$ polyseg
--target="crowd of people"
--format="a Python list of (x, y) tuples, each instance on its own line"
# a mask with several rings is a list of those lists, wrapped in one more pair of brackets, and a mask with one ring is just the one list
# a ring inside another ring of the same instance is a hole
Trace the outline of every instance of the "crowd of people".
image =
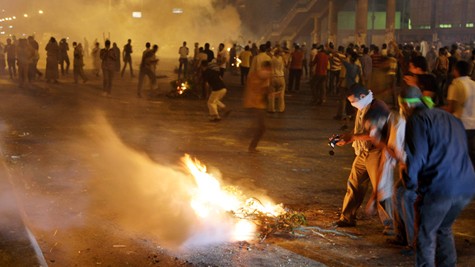
[[(355, 125), (352, 133), (343, 134), (337, 145), (352, 144), (356, 156), (349, 176), (340, 219), (333, 224), (338, 227), (357, 227), (357, 213), (369, 189), (371, 193), (365, 211), (369, 214), (377, 213), (384, 228), (383, 235), (394, 236), (388, 243), (404, 246), (400, 253), (408, 255), (416, 254), (416, 266), (455, 266), (457, 259), (452, 230), (452, 225), (465, 206), (469, 204), (475, 194), (475, 67), (475, 50), (462, 50), (455, 44), (450, 47), (441, 47), (436, 55), (434, 46), (423, 56), (420, 47), (411, 45), (400, 45), (393, 41), (381, 48), (374, 45), (368, 47), (352, 45), (334, 47), (333, 43), (313, 45), (308, 56), (303, 46), (294, 43), (292, 51), (278, 44), (272, 46), (270, 42), (260, 45), (257, 53), (246, 45), (241, 53), (231, 52), (241, 63), (241, 84), (245, 86), (244, 107), (255, 109), (256, 131), (248, 150), (255, 153), (257, 145), (265, 130), (263, 111), (274, 112), (285, 112), (285, 95), (299, 93), (302, 76), (308, 74), (312, 98), (309, 105), (322, 105), (332, 94), (340, 99), (335, 119), (354, 119)], [(224, 76), (221, 67), (215, 69), (215, 79)], [(214, 59), (204, 56), (206, 67)], [(210, 114), (216, 115), (216, 108), (210, 109)], [(205, 77), (205, 82), (213, 82)], [(223, 83), (219, 88), (226, 88)]]
[[(191, 79), (199, 95), (206, 100), (211, 122), (218, 122), (230, 113), (223, 100), (228, 90), (223, 78), (227, 70), (234, 74), (240, 73), (240, 83), (244, 87), (243, 106), (251, 111), (255, 120), (254, 132), (247, 151), (255, 153), (266, 128), (265, 121), (266, 113), (285, 113), (285, 96), (300, 93), (303, 79), (307, 80), (312, 94), (307, 105), (323, 105), (331, 97), (338, 99), (334, 120), (354, 120), (353, 132), (342, 134), (338, 145), (352, 144), (355, 153), (339, 220), (334, 223), (338, 227), (357, 227), (357, 213), (370, 187), (372, 192), (364, 211), (370, 214), (377, 213), (384, 228), (383, 234), (395, 236), (388, 242), (404, 246), (403, 253), (410, 254), (415, 252), (417, 266), (455, 266), (456, 255), (451, 227), (457, 217), (475, 194), (475, 50), (462, 49), (456, 44), (446, 47), (432, 47), (427, 51), (411, 44), (402, 45), (393, 41), (380, 47), (359, 45), (336, 46), (332, 43), (313, 44), (311, 48), (296, 43), (290, 48), (285, 44), (267, 42), (260, 45), (249, 43), (241, 49), (235, 44), (227, 50), (223, 43), (219, 44), (216, 56), (208, 42), (202, 47), (195, 43), (192, 57), (185, 41), (178, 50), (179, 58), (178, 79)], [(0, 48), (0, 70), (5, 70), (11, 79), (17, 78), (20, 87), (44, 75), (37, 68), (39, 44), (31, 37), (16, 39), (8, 38)], [(119, 72), (123, 78), (127, 64), (130, 69), (130, 76), (134, 77), (132, 58), (133, 49), (130, 38), (121, 53), (116, 43), (105, 40), (103, 49), (97, 41), (91, 51), (93, 74), (103, 76), (103, 95), (110, 96), (114, 77)], [(53, 36), (46, 46), (46, 68), (44, 76), (47, 82), (58, 82), (59, 75), (68, 75), (70, 62), (68, 56), (69, 46), (65, 38), (58, 43)], [(141, 97), (145, 77), (149, 77), (151, 90), (156, 87), (157, 46), (146, 43), (140, 63), (136, 96)], [(73, 42), (73, 69), (75, 82), (88, 80), (83, 68), (85, 52), (80, 42)]]

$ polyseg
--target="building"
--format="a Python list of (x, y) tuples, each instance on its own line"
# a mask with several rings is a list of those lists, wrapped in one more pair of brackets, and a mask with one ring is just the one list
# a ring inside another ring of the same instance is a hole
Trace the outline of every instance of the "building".
[(422, 41), (437, 42), (447, 45), (455, 42), (468, 43), (475, 41), (475, 12), (469, 12), (475, 9), (475, 0), (454, 0), (449, 2), (442, 0), (305, 0), (299, 0), (291, 7), (284, 11), (281, 18), (267, 25), (267, 30), (261, 34), (261, 40), (296, 42), (322, 43), (331, 41), (340, 44), (345, 44), (351, 42), (358, 44), (374, 44), (379, 45), (394, 39), (399, 42), (418, 42)]

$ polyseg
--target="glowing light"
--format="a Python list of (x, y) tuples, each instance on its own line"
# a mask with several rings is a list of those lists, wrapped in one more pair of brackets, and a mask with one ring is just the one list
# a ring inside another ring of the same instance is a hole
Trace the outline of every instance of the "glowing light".
[(26, 14), (22, 15), (26, 18), (28, 17), (28, 14)]
[(172, 11), (173, 14), (182, 14), (184, 12), (183, 9), (179, 8), (173, 8)]
[(178, 94), (180, 94), (180, 95), (184, 93), (185, 90), (189, 89), (189, 83), (187, 82), (182, 82), (184, 83), (180, 83), (180, 84), (177, 88)]
[(39, 10), (38, 13), (40, 14), (44, 14), (44, 11), (43, 10)]
[(132, 12), (132, 17), (135, 18), (142, 18), (142, 12), (137, 11), (133, 11), (135, 12)]
[(16, 19), (16, 16), (13, 16), (12, 19)]
[(285, 211), (282, 205), (276, 205), (270, 202), (260, 202), (253, 198), (246, 198), (242, 192), (236, 188), (231, 186), (223, 187), (217, 179), (207, 172), (206, 167), (196, 160), (192, 160), (189, 155), (184, 155), (186, 156), (182, 159), (189, 171), (193, 176), (197, 186), (192, 193), (192, 199), (190, 204), (197, 216), (201, 218), (221, 218), (229, 213), (234, 215), (232, 238), (236, 241), (243, 240), (250, 240), (256, 236), (256, 226), (250, 221), (245, 219), (245, 214), (251, 214), (255, 211), (259, 211), (270, 216), (278, 216), (284, 214)]
[[(236, 65), (235, 63), (236, 67), (240, 67), (240, 64), (243, 62), (237, 57), (235, 57)], [(234, 62), (232, 65), (234, 66)]]

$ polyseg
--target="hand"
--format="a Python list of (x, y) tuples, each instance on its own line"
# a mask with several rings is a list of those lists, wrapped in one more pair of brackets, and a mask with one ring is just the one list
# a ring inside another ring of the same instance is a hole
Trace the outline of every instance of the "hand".
[(417, 86), (417, 81), (418, 81), (416, 76), (406, 75), (403, 78), (403, 79), (407, 85), (412, 86)]
[(351, 142), (352, 138), (353, 135), (351, 134), (344, 134), (340, 135), (341, 139), (335, 144), (338, 146), (343, 146), (350, 142)]

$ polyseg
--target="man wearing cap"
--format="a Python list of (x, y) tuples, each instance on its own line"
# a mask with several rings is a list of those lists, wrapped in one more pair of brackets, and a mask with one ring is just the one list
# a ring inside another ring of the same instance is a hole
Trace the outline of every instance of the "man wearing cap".
[(399, 101), (402, 114), (406, 117), (405, 151), (407, 156), (406, 166), (403, 172), (404, 186), (409, 190), (415, 190), (418, 195), (415, 205), (416, 219), (416, 266), (456, 266), (456, 252), (451, 226), (464, 208), (471, 200), (475, 193), (475, 173), (468, 154), (466, 134), (462, 122), (451, 114), (441, 109), (432, 109), (430, 99), (423, 97), (419, 87), (409, 87), (401, 92)]
[[(373, 99), (373, 93), (369, 90), (358, 84), (354, 84), (347, 93), (347, 98), (354, 107), (358, 109), (355, 120), (355, 125), (353, 134), (343, 135), (337, 145), (342, 146), (351, 142), (356, 154), (347, 184), (347, 192), (344, 199), (340, 219), (334, 223), (335, 226), (342, 227), (352, 227), (356, 226), (356, 214), (363, 201), (368, 189), (368, 180), (370, 181), (373, 189), (373, 195), (381, 194), (377, 192), (379, 183), (385, 183), (389, 181), (380, 181), (381, 176), (379, 167), (381, 163), (382, 153), (381, 149), (372, 144), (368, 131), (364, 128), (363, 119), (369, 109), (378, 106), (386, 110), (390, 110), (383, 101)], [(376, 202), (377, 211), (381, 221), (385, 227), (384, 233), (389, 234), (392, 230), (392, 220), (389, 214), (391, 214), (391, 200), (386, 198), (385, 200)], [(391, 192), (386, 193), (391, 194)]]

